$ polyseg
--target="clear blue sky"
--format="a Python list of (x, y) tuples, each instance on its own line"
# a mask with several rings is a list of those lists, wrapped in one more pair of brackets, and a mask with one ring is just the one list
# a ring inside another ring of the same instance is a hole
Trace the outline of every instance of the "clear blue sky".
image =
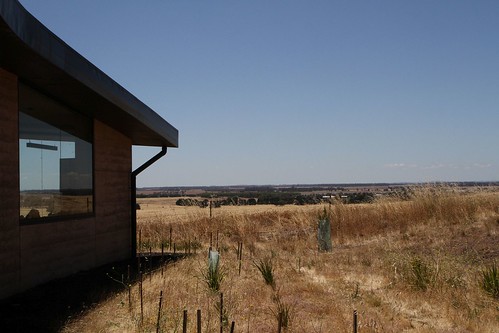
[[(499, 180), (499, 1), (423, 1), (304, 1), (206, 1), (156, 0), (140, 1), (20, 0), (24, 6), (58, 36), (179, 129), (180, 145), (138, 177), (138, 186), (382, 182), (468, 181)], [(160, 149), (134, 148), (134, 167), (138, 166)]]

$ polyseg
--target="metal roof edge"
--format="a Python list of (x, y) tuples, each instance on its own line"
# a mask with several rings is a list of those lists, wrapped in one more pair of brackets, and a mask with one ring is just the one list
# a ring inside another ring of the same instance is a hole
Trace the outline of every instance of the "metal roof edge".
[[(150, 137), (155, 137), (153, 145), (174, 147), (178, 147), (178, 130), (153, 110), (81, 55), (53, 33), (32, 15), (16, 0), (1, 0), (0, 5), (0, 18), (17, 38), (32, 52), (59, 69), (67, 75), (117, 107), (152, 132)], [(148, 145), (147, 140), (138, 142), (132, 144)], [(164, 139), (160, 142), (156, 142), (158, 136)]]

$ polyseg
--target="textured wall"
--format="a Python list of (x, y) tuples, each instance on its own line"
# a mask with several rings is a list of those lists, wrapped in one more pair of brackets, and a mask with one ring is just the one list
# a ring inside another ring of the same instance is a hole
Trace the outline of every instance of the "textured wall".
[(130, 254), (130, 188), (131, 166), (131, 143), (130, 139), (100, 122), (95, 121), (94, 130), (95, 145), (94, 149), (95, 179), (95, 211), (97, 220), (96, 227), (96, 263), (100, 264), (111, 261), (128, 258)]
[(130, 256), (130, 184), (131, 162), (131, 141), (127, 137), (98, 121), (94, 121), (94, 191), (95, 213), (94, 217), (19, 226), (18, 106), (17, 102), (18, 98), (17, 77), (0, 69), (0, 248), (0, 299), (47, 281), (111, 262), (126, 259)]
[(0, 298), (4, 297), (16, 289), (19, 276), (19, 189), (18, 164), (18, 85), (16, 76), (0, 68)]
[(107, 263), (128, 258), (130, 254), (130, 180), (131, 158), (131, 140), (107, 126), (97, 121), (94, 124), (94, 187), (95, 217), (81, 219), (60, 221), (35, 225), (25, 225), (21, 227), (21, 290), (34, 285)]

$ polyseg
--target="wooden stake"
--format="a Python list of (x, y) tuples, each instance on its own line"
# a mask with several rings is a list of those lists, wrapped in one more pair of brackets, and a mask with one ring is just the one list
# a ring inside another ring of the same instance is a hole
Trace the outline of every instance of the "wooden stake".
[(239, 263), (238, 271), (240, 277), (241, 274), (242, 258), (242, 254), (243, 244), (244, 243), (240, 242), (239, 257), (238, 255)]
[(152, 280), (152, 248), (150, 245), (149, 254), (149, 279), (151, 283)]
[(353, 332), (356, 333), (357, 333), (358, 325), (358, 320), (357, 316), (358, 318), (357, 310), (354, 310), (353, 313)]
[(133, 311), (132, 310), (132, 304), (131, 289), (131, 285), (129, 281), (127, 285), (128, 289), (128, 293), (129, 307), (129, 312)]
[(197, 311), (197, 333), (201, 333), (201, 311), (199, 308)]
[(139, 231), (139, 248), (138, 252), (141, 253), (142, 248), (141, 233), (141, 228)]
[(183, 331), (181, 332), (186, 333), (187, 333), (187, 310), (184, 310), (183, 313)]
[(220, 293), (220, 333), (223, 333), (223, 293)]
[(140, 281), (139, 284), (140, 302), (141, 320), (141, 326), (143, 323), (143, 283), (142, 274), (140, 271), (139, 276)]
[(158, 309), (158, 313), (156, 329), (156, 333), (159, 333), (160, 331), (160, 324), (161, 310), (162, 304), (163, 292), (161, 289), (160, 294), (160, 296)]
[(169, 233), (169, 250), (171, 253), (172, 247), (172, 227), (170, 224)]

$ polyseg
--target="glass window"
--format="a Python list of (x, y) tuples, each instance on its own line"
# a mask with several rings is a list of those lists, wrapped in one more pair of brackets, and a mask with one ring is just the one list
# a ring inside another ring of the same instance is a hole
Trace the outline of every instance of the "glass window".
[(20, 168), (20, 219), (25, 222), (57, 217), (64, 217), (93, 214), (93, 177), (92, 144), (93, 131), (92, 120), (60, 104), (46, 96), (25, 85), (21, 84), (19, 88), (19, 146)]

